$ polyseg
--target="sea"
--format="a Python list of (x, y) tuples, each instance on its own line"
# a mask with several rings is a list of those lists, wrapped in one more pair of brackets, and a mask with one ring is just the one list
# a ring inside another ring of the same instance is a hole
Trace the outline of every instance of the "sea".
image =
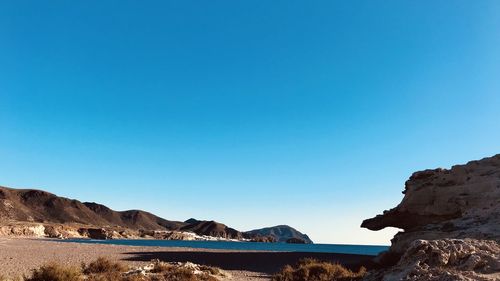
[(108, 244), (115, 245), (138, 246), (171, 247), (197, 248), (206, 249), (233, 250), (271, 251), (288, 252), (304, 252), (327, 253), (353, 254), (368, 255), (375, 255), (387, 250), (390, 246), (368, 245), (327, 244), (299, 244), (277, 243), (245, 242), (219, 241), (196, 241), (174, 240), (132, 239), (93, 240), (89, 239), (67, 239), (59, 241), (66, 242), (71, 242), (97, 244)]

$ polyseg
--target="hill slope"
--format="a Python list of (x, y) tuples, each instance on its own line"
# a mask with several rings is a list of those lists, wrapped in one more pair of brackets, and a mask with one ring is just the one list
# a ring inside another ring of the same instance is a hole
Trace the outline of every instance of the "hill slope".
[(51, 193), (39, 190), (25, 189), (13, 189), (0, 186), (0, 220), (5, 221), (19, 221), (49, 223), (75, 223), (101, 227), (121, 227), (133, 229), (162, 230), (171, 230), (176, 229), (184, 225), (182, 222), (169, 221), (154, 215), (150, 213), (138, 210), (132, 210), (119, 212), (102, 205), (95, 203), (83, 203), (79, 201), (57, 196)]
[(277, 226), (252, 230), (244, 233), (251, 236), (257, 236), (255, 235), (264, 236), (270, 236), (275, 238), (277, 242), (285, 242), (292, 238), (302, 239), (306, 243), (313, 243), (313, 241), (306, 235), (287, 225), (279, 225)]
[[(302, 239), (308, 243), (313, 243), (307, 236), (288, 226), (279, 226), (252, 231), (244, 233), (215, 221), (204, 221), (192, 219), (183, 222), (167, 220), (145, 211), (139, 210), (115, 211), (104, 205), (92, 202), (83, 202), (58, 196), (45, 191), (32, 189), (16, 189), (0, 186), (0, 224), (25, 222), (49, 224), (78, 224), (93, 228), (117, 228), (134, 230), (161, 231), (179, 231), (192, 232), (202, 236), (209, 236), (230, 239), (250, 239), (259, 238), (259, 241), (273, 241), (284, 242), (290, 238), (297, 238)], [(275, 239), (262, 239), (271, 236)]]
[(244, 235), (240, 232), (221, 223), (213, 221), (201, 221), (193, 219), (189, 219), (184, 223), (188, 223), (188, 225), (182, 227), (178, 230), (184, 231), (188, 231), (193, 232), (199, 235), (203, 235), (216, 237), (220, 237), (228, 239), (242, 239)]

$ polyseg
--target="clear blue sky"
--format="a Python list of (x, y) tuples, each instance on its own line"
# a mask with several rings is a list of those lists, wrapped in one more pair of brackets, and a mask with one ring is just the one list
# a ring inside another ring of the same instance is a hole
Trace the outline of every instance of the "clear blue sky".
[(42, 189), (84, 201), (97, 201), (119, 210), (136, 208), (150, 211), (169, 219), (184, 220), (191, 217), (218, 220), (241, 230), (288, 223), (309, 235), (317, 242), (387, 244), (394, 231), (374, 232), (358, 228), (361, 221), (395, 205), (401, 200), (405, 181), (413, 171), (427, 168), (444, 167), (500, 153), (500, 1), (55, 1), (3, 1), (0, 5), (0, 185)]

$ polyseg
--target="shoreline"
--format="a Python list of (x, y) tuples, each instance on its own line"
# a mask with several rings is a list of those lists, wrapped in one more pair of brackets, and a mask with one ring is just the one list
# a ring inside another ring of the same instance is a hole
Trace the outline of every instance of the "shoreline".
[(287, 264), (293, 264), (303, 258), (312, 258), (339, 263), (350, 268), (355, 268), (363, 265), (369, 267), (374, 256), (365, 255), (295, 252), (285, 252), (242, 250), (221, 250), (179, 247), (139, 246), (66, 242), (49, 239), (0, 237), (0, 262), (2, 274), (11, 278), (29, 274), (31, 270), (49, 262), (57, 262), (62, 264), (79, 266), (83, 262), (89, 262), (101, 256), (126, 263), (131, 266), (144, 266), (154, 259), (170, 262), (184, 262), (189, 261), (194, 263), (218, 267), (227, 272), (231, 277), (223, 280), (269, 280), (271, 275)]
[[(174, 240), (152, 239), (111, 239), (105, 240), (85, 239), (56, 239), (56, 241), (68, 243), (79, 243), (109, 245), (137, 246), (152, 247), (166, 247), (203, 249), (218, 250), (247, 251), (268, 252), (294, 252), (315, 253), (338, 254), (347, 254), (369, 256), (376, 256), (380, 253), (389, 249), (389, 246), (373, 245), (337, 244), (299, 244), (280, 242), (270, 242), (264, 243), (260, 242), (238, 241), (211, 241), (189, 240)], [(54, 241), (53, 238), (44, 238), (49, 241)]]

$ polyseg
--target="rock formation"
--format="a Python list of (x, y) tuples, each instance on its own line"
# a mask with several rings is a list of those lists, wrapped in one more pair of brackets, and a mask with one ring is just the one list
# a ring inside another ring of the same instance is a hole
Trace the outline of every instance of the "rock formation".
[(450, 169), (441, 169), (427, 170), (414, 173), (406, 183), (402, 202), (396, 207), (362, 223), (362, 227), (377, 231), (389, 226), (404, 229), (394, 237), (389, 252), (378, 257), (378, 261), (385, 266), (395, 266), (385, 274), (379, 272), (379, 279), (388, 280), (447, 280), (449, 279), (433, 279), (428, 276), (456, 276), (448, 280), (488, 280), (500, 270), (498, 266), (498, 243), (500, 239), (500, 155), (455, 166)]
[(414, 240), (399, 261), (397, 265), (386, 270), (374, 271), (365, 279), (370, 280), (408, 280), (437, 281), (474, 280), (481, 281), (500, 280), (500, 246), (497, 242), (490, 240), (462, 239), (442, 239), (438, 240)]

